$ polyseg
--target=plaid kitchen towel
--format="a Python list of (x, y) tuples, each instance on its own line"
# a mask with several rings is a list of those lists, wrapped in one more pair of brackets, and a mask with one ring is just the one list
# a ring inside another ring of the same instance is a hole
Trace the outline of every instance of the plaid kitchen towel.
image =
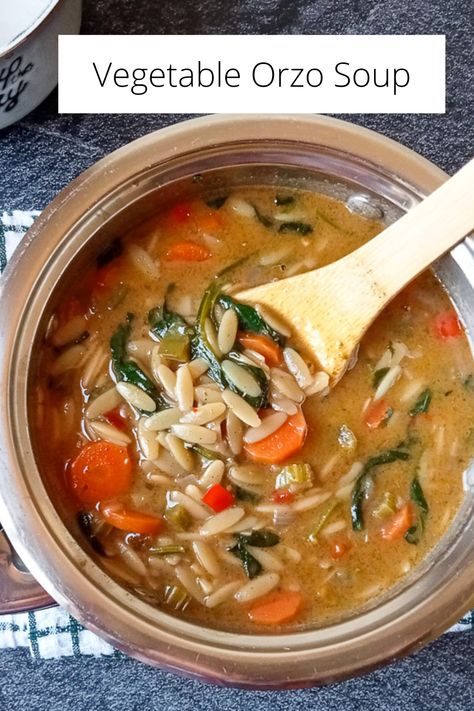
[[(59, 606), (36, 612), (0, 616), (0, 648), (29, 647), (33, 657), (47, 659), (69, 656), (94, 655), (120, 655), (118, 651), (93, 633), (88, 631)], [(3, 212), (0, 217), (0, 272), (4, 269), (9, 258), (25, 232), (31, 226), (39, 211), (14, 211), (10, 212)], [(449, 632), (474, 630), (474, 610), (451, 628)]]

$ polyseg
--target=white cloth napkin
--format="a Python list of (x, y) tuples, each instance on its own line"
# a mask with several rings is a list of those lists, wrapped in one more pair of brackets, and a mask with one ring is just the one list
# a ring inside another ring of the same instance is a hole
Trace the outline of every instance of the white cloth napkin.
[[(83, 627), (63, 609), (58, 606), (48, 609), (35, 612), (0, 616), (0, 648), (29, 647), (33, 657), (47, 659), (69, 656), (91, 655), (95, 656), (108, 655), (121, 655), (113, 647), (96, 635)], [(8, 260), (24, 234), (40, 211), (18, 211), (2, 212), (0, 219), (0, 272), (4, 269)], [(472, 611), (449, 630), (449, 632), (474, 630), (474, 611)]]

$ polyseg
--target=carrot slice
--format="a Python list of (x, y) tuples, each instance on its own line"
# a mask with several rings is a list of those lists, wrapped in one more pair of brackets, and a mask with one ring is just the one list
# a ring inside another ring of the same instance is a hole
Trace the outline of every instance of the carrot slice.
[(387, 403), (385, 400), (381, 399), (371, 404), (364, 413), (364, 420), (366, 425), (371, 429), (376, 429), (385, 424), (392, 414), (393, 412), (392, 408)]
[(70, 484), (77, 499), (84, 503), (94, 504), (102, 499), (118, 496), (128, 491), (132, 482), (132, 464), (127, 448), (102, 441), (98, 441), (85, 446), (73, 461), (70, 468)]
[(207, 213), (196, 217), (196, 225), (201, 232), (209, 233), (213, 233), (217, 232), (222, 229), (222, 221), (221, 217), (217, 214), (213, 213)]
[(187, 222), (191, 218), (192, 212), (192, 203), (184, 201), (175, 204), (170, 208), (166, 214), (165, 219), (167, 223), (171, 226), (180, 225)]
[(303, 599), (301, 593), (297, 592), (282, 592), (269, 597), (265, 600), (261, 601), (256, 605), (250, 609), (248, 613), (249, 617), (254, 623), (268, 625), (279, 625), (291, 621), (298, 613), (302, 605)]
[(161, 518), (141, 513), (127, 508), (118, 503), (108, 503), (99, 505), (99, 511), (106, 522), (117, 528), (131, 533), (135, 533), (144, 535), (157, 533), (161, 528), (163, 523)]
[(95, 276), (95, 282), (92, 288), (93, 296), (98, 296), (103, 292), (108, 291), (120, 283), (123, 267), (122, 263), (115, 259), (114, 261), (98, 269)]
[(450, 310), (438, 314), (435, 319), (435, 331), (438, 338), (444, 340), (461, 336), (463, 332), (462, 327), (454, 310)]
[(294, 415), (290, 416), (282, 426), (272, 434), (265, 438), (257, 442), (245, 444), (244, 448), (249, 457), (255, 461), (269, 464), (282, 462), (290, 457), (300, 450), (303, 446), (307, 432), (307, 425), (303, 413), (299, 411)]
[(413, 524), (413, 512), (412, 505), (408, 502), (388, 521), (381, 527), (381, 534), (383, 539), (393, 541), (402, 538), (403, 536)]
[(330, 554), (333, 559), (336, 560), (342, 557), (352, 548), (352, 544), (350, 542), (347, 538), (341, 538), (333, 540), (329, 543)]
[(167, 250), (165, 257), (167, 261), (190, 261), (197, 262), (204, 261), (211, 257), (211, 252), (206, 248), (201, 245), (188, 241), (190, 242), (181, 242), (174, 245)]
[(283, 356), (282, 349), (268, 337), (262, 335), (250, 333), (238, 333), (238, 340), (243, 347), (253, 350), (260, 354), (264, 357), (267, 364), (271, 366), (278, 366), (283, 364)]

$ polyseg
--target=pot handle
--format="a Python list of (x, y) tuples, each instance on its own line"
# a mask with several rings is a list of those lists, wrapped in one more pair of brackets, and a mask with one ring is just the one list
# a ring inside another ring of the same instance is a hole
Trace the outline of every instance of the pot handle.
[(57, 604), (35, 580), (11, 545), (0, 524), (0, 614), (13, 614), (46, 608)]

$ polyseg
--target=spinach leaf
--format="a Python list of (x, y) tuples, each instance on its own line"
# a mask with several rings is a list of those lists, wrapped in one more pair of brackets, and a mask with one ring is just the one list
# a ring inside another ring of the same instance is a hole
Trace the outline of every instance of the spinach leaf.
[(220, 361), (213, 349), (206, 335), (205, 324), (207, 318), (212, 318), (215, 305), (221, 291), (221, 282), (218, 278), (208, 287), (203, 296), (198, 312), (195, 328), (195, 333), (191, 345), (192, 358), (202, 358), (209, 363), (208, 376), (224, 388), (227, 387), (227, 381), (222, 371)]
[(277, 206), (286, 206), (294, 204), (295, 200), (295, 197), (290, 195), (284, 196), (280, 194), (277, 194), (274, 200), (274, 204)]
[(242, 561), (243, 568), (245, 573), (251, 580), (260, 574), (262, 570), (262, 566), (248, 550), (246, 547), (244, 542), (239, 538), (235, 546), (229, 551)]
[(294, 232), (303, 235), (311, 234), (313, 230), (312, 226), (307, 223), (300, 222), (294, 221), (289, 221), (281, 224), (278, 231), (282, 233)]
[(398, 460), (406, 460), (410, 458), (410, 453), (398, 450), (387, 450), (368, 459), (365, 464), (360, 475), (356, 480), (352, 493), (351, 510), (352, 526), (353, 530), (360, 531), (364, 528), (362, 505), (364, 499), (368, 495), (373, 479), (373, 471), (376, 467), (394, 462)]
[(221, 196), (210, 199), (206, 201), (206, 205), (212, 209), (219, 210), (225, 203), (228, 197), (226, 194), (225, 196)]
[(410, 489), (410, 498), (418, 508), (418, 518), (417, 523), (410, 527), (404, 536), (406, 541), (411, 544), (418, 544), (425, 527), (425, 520), (429, 511), (429, 507), (419, 480), (417, 476), (415, 476), (412, 481)]
[(123, 246), (121, 240), (117, 238), (102, 252), (97, 256), (96, 261), (97, 267), (101, 268), (105, 266), (118, 257), (123, 253)]
[(252, 205), (255, 211), (255, 214), (258, 220), (264, 227), (268, 228), (272, 227), (273, 223), (271, 219), (267, 216), (260, 212), (258, 208), (253, 204)]
[(233, 488), (236, 499), (243, 501), (248, 501), (256, 504), (260, 501), (262, 497), (258, 494), (242, 487), (234, 484)]
[(239, 534), (238, 539), (239, 540), (248, 545), (259, 547), (272, 547), (276, 545), (280, 542), (280, 538), (278, 534), (267, 529), (254, 530), (249, 534)]
[(415, 476), (411, 484), (410, 492), (410, 496), (412, 500), (418, 507), (423, 514), (427, 515), (429, 511), (429, 507), (425, 498), (423, 490), (419, 481), (418, 477)]
[(425, 389), (419, 396), (413, 406), (409, 411), (409, 415), (413, 417), (418, 414), (425, 413), (428, 411), (432, 398), (432, 391), (429, 389)]
[(240, 326), (243, 330), (267, 336), (279, 344), (284, 345), (285, 341), (285, 337), (268, 325), (255, 308), (238, 302), (228, 295), (221, 295), (218, 300), (219, 305), (226, 309), (232, 308), (236, 313)]
[(250, 373), (257, 381), (261, 390), (261, 394), (257, 396), (253, 397), (243, 392), (227, 377), (226, 378), (229, 388), (245, 399), (250, 405), (256, 409), (259, 409), (266, 406), (268, 401), (269, 382), (263, 370), (257, 366), (250, 365), (243, 361), (240, 353), (233, 351), (227, 355), (227, 359), (235, 363)]
[(120, 325), (111, 337), (110, 344), (113, 371), (118, 382), (125, 382), (130, 383), (138, 387), (148, 394), (155, 401), (158, 411), (167, 407), (166, 403), (158, 391), (155, 385), (134, 361), (130, 360), (127, 351), (127, 345), (131, 332), (131, 327), (134, 315), (129, 313), (125, 323)]
[(193, 335), (193, 330), (179, 314), (168, 311), (165, 305), (151, 309), (148, 313), (148, 322), (150, 326), (150, 330), (152, 334), (159, 338), (163, 338), (170, 333), (189, 336)]
[(376, 390), (378, 386), (384, 377), (388, 372), (391, 369), (388, 367), (384, 367), (386, 368), (381, 368), (375, 371), (373, 375), (372, 385), (374, 390)]

